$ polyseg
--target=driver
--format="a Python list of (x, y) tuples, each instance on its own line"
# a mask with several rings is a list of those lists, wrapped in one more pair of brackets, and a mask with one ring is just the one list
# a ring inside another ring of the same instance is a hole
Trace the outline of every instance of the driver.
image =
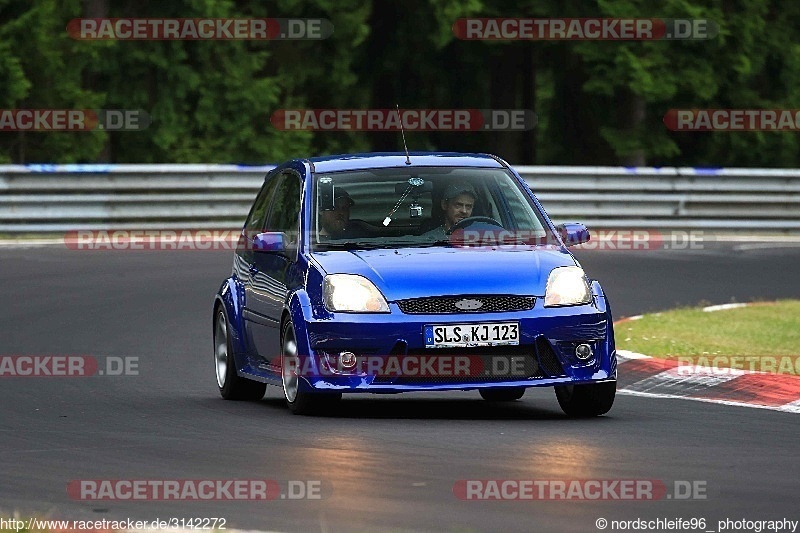
[(472, 216), (472, 212), (477, 198), (477, 194), (473, 186), (466, 182), (458, 182), (447, 185), (441, 203), (441, 208), (444, 214), (444, 221), (442, 225), (423, 234), (426, 237), (432, 237), (438, 240), (447, 238), (446, 232), (459, 222)]
[(320, 211), (320, 226), (319, 237), (322, 239), (335, 239), (350, 238), (354, 237), (355, 230), (352, 226), (350, 219), (350, 209), (355, 203), (347, 192), (343, 189), (337, 188), (334, 200), (334, 209)]

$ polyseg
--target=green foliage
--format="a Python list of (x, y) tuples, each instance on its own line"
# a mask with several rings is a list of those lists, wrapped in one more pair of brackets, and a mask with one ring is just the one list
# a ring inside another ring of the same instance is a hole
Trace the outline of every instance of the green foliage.
[[(98, 47), (90, 46), (85, 49), (68, 37), (65, 31), (66, 21), (79, 14), (79, 0), (69, 0), (58, 2), (33, 2), (6, 0), (0, 4), (0, 18), (8, 21), (0, 27), (0, 47), (2, 70), (10, 76), (1, 76), (3, 108), (68, 109), (93, 109), (103, 107), (104, 97), (102, 93), (86, 87), (82, 79), (82, 71), (91, 60)], [(94, 158), (101, 149), (106, 137), (102, 131), (68, 133), (58, 132), (45, 133), (29, 132), (3, 133), (0, 139), (0, 157), (7, 160), (75, 162)]]
[[(557, 164), (627, 164), (791, 167), (800, 165), (800, 146), (794, 133), (672, 133), (661, 122), (668, 109), (693, 108), (800, 109), (800, 3), (769, 0), (602, 0), (566, 3), (558, 0), (341, 0), (194, 0), (118, 2), (111, 0), (0, 0), (0, 106), (4, 109), (144, 109), (153, 119), (149, 128), (139, 132), (0, 132), (0, 162), (232, 162), (262, 164), (297, 156), (356, 151), (401, 149), (397, 133), (308, 131), (280, 131), (269, 122), (280, 109), (364, 108), (533, 108), (539, 119), (534, 132), (486, 133), (411, 132), (408, 136), (409, 148), (495, 152), (514, 163)], [(334, 35), (323, 41), (81, 41), (70, 38), (65, 28), (71, 18), (86, 17), (91, 5), (109, 17), (226, 17), (327, 18), (334, 24)], [(453, 36), (452, 25), (460, 17), (589, 17), (710, 19), (721, 29), (714, 39), (693, 41), (462, 41)]]

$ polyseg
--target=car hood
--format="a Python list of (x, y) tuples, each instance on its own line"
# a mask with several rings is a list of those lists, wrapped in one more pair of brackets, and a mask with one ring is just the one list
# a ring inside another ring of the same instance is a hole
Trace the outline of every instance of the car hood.
[(522, 248), (485, 250), (440, 247), (416, 249), (392, 249), (314, 252), (312, 256), (328, 274), (341, 273), (358, 274), (371, 280), (389, 301), (433, 295), (506, 294), (544, 296), (549, 272), (556, 267), (577, 265), (575, 260), (566, 249), (549, 246), (527, 246)]

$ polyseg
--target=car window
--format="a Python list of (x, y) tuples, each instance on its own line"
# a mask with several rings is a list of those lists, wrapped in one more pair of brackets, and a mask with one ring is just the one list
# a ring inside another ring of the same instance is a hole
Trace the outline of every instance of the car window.
[[(493, 210), (506, 227), (510, 229), (533, 230), (542, 237), (546, 234), (543, 222), (535, 216), (534, 210), (529, 208), (529, 203), (522, 189), (509, 180), (496, 179), (488, 186), (492, 198), (491, 202), (496, 206)], [(505, 208), (501, 207), (505, 204)]]
[(279, 174), (268, 177), (257, 196), (245, 223), (245, 232), (249, 235), (253, 235), (261, 231), (264, 225), (268, 207), (276, 186), (280, 178)]
[(296, 245), (298, 241), (299, 233), (298, 229), (301, 204), (301, 181), (295, 173), (287, 171), (281, 174), (280, 179), (275, 191), (268, 217), (264, 226), (264, 231), (284, 232), (287, 236), (287, 242)]

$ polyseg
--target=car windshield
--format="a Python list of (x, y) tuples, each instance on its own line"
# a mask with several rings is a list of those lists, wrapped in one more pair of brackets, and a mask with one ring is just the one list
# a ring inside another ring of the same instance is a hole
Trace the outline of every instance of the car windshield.
[(542, 214), (512, 176), (505, 169), (428, 167), (410, 169), (400, 168), (360, 170), (315, 175), (313, 197), (314, 201), (310, 242), (314, 250), (389, 248), (455, 245), (540, 244), (555, 242)]

